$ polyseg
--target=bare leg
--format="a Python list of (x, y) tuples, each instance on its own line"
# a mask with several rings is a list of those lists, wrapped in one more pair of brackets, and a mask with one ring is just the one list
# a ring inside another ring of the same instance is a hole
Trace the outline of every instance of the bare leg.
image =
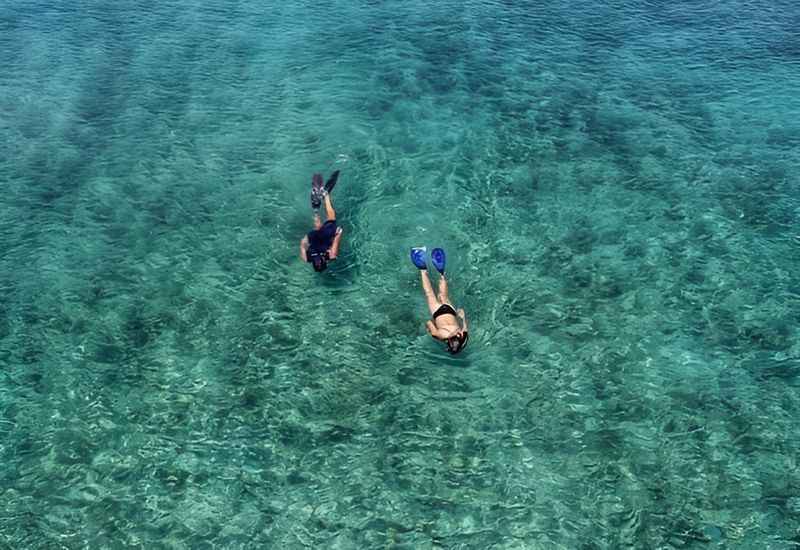
[(420, 270), (423, 288), (427, 302), (431, 315), (436, 311), (441, 304), (437, 300), (432, 287), (428, 274), (427, 270), (422, 269), (424, 270)]
[(314, 210), (314, 215), (313, 213), (314, 218), (313, 223), (314, 229), (317, 230), (321, 228), (322, 224), (320, 216), (318, 210)]
[(330, 194), (326, 193), (324, 196), (324, 202), (326, 213), (327, 220), (336, 220), (336, 214), (334, 209), (330, 198)]
[(438, 289), (438, 300), (442, 303), (450, 303), (448, 292), (448, 285), (445, 276), (441, 275), (439, 280)]

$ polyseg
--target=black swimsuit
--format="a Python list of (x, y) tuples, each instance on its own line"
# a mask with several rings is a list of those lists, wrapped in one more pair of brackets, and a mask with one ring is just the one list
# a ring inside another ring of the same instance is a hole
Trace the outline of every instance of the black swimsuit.
[(442, 304), (432, 315), (432, 319), (435, 321), (438, 316), (450, 314), (451, 315), (456, 316), (457, 314), (456, 310), (452, 306), (448, 304)]
[(314, 257), (319, 256), (326, 256), (327, 261), (328, 251), (332, 246), (336, 236), (337, 227), (336, 220), (327, 220), (318, 230), (314, 230), (308, 233), (308, 238), (307, 261), (312, 262)]

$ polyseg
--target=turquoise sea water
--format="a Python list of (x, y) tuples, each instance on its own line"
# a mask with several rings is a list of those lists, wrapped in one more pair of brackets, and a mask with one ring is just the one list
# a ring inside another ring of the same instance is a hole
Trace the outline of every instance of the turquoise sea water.
[[(43, 1), (9, 0), (0, 8), (0, 548), (156, 548), (527, 549), (702, 548), (791, 549), (800, 547), (800, 228), (800, 8), (788, 0), (558, 2), (339, 2)], [(407, 250), (412, 245), (444, 246), (449, 253), (451, 294), (471, 319), (471, 342), (465, 353), (451, 358), (424, 333), (427, 310)], [(312, 171), (343, 173), (333, 196), (345, 234), (341, 258), (321, 277), (297, 259), (298, 243), (311, 224), (308, 194)]]

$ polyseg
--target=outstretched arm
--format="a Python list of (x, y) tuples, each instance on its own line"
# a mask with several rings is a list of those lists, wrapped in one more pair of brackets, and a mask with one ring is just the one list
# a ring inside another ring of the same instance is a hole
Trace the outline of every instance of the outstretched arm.
[(434, 323), (430, 320), (429, 319), (426, 323), (426, 328), (428, 332), (432, 337), (437, 338), (437, 335), (438, 331)]
[(308, 261), (306, 252), (308, 245), (308, 239), (306, 235), (301, 241), (300, 246), (300, 256), (303, 261), (306, 262)]
[(332, 245), (329, 251), (329, 259), (335, 259), (338, 255), (340, 243), (343, 231), (341, 227), (337, 227), (336, 234)]
[(440, 334), (439, 330), (434, 323), (429, 319), (426, 323), (426, 328), (428, 332), (434, 339), (439, 340), (444, 340)]
[(468, 324), (464, 309), (460, 307), (457, 311), (458, 315), (462, 322), (462, 329), (464, 332), (468, 332)]

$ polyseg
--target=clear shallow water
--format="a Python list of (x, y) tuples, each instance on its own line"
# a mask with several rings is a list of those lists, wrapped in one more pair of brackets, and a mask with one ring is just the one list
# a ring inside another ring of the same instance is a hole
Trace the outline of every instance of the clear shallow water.
[[(146, 548), (795, 548), (800, 542), (800, 401), (798, 175), (800, 140), (800, 11), (788, 2), (613, 3), (398, 3), (298, 3), (264, 8), (255, 3), (84, 2), (79, 8), (15, 0), (0, 7), (0, 300), (0, 492), (0, 542), (11, 548), (141, 547)], [(470, 315), (473, 328), (469, 351), (451, 359), (424, 334), (425, 306), (406, 249), (420, 243), (449, 250), (453, 297)], [(307, 197), (311, 172), (343, 170), (334, 198), (346, 234), (342, 259), (321, 278), (296, 259), (297, 243), (310, 224)]]

